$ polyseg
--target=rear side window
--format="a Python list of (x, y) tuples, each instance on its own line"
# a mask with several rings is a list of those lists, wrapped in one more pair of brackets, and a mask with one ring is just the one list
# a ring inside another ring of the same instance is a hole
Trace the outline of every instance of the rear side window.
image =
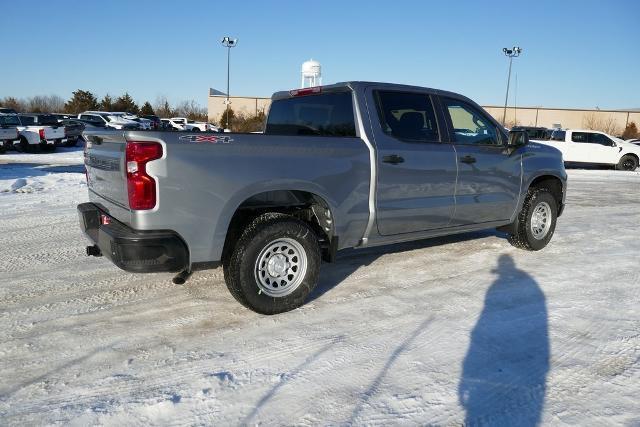
[(375, 91), (380, 122), (383, 132), (398, 139), (409, 142), (439, 142), (439, 134), (432, 103), (429, 95), (420, 93), (385, 91)]
[(356, 137), (352, 95), (350, 92), (338, 92), (289, 98), (277, 100), (271, 105), (265, 130), (265, 134), (287, 135), (308, 135), (342, 137)]
[(584, 132), (573, 132), (571, 136), (571, 138), (572, 142), (583, 143), (589, 143), (588, 138), (589, 134)]

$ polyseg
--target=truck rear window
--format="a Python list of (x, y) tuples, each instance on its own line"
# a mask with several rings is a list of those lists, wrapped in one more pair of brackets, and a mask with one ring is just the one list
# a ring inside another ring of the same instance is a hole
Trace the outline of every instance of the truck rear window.
[(282, 99), (274, 101), (271, 106), (264, 134), (281, 135), (308, 135), (342, 137), (356, 137), (352, 95), (350, 92), (336, 92), (323, 94)]

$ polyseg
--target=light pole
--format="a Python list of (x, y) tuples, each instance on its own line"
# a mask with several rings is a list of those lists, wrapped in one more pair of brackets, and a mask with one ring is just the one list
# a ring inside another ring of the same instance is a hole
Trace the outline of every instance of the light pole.
[(222, 37), (221, 43), (228, 49), (227, 62), (227, 81), (226, 102), (225, 100), (226, 106), (226, 128), (230, 130), (229, 115), (230, 104), (229, 93), (230, 71), (230, 52), (231, 48), (237, 46), (238, 39), (234, 39), (228, 36)]
[(510, 77), (511, 76), (512, 60), (514, 57), (518, 57), (521, 54), (522, 50), (520, 47), (515, 47), (511, 48), (512, 49), (507, 48), (503, 48), (503, 51), (506, 56), (509, 57), (509, 68), (507, 85), (505, 101), (503, 116), (502, 125), (505, 126), (506, 116), (507, 104), (509, 91)]

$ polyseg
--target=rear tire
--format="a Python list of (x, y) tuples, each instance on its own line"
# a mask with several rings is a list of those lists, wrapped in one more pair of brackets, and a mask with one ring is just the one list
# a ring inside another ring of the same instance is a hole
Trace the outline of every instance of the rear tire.
[(638, 167), (638, 160), (635, 156), (628, 154), (622, 157), (617, 165), (616, 164), (616, 169), (626, 171), (633, 171), (637, 169)]
[(518, 216), (514, 225), (515, 232), (509, 235), (508, 240), (513, 246), (530, 251), (536, 251), (544, 248), (550, 241), (554, 233), (556, 225), (558, 208), (556, 199), (547, 188), (532, 188), (529, 189), (522, 209)]
[(256, 312), (269, 315), (287, 312), (303, 305), (307, 297), (315, 287), (318, 281), (321, 258), (317, 237), (312, 229), (305, 223), (288, 215), (277, 213), (267, 213), (256, 218), (246, 227), (229, 256), (223, 260), (225, 282), (232, 296), (244, 306)]
[(38, 148), (39, 149), (38, 145), (35, 145), (29, 144), (28, 140), (24, 137), (20, 137), (19, 143), (16, 146), (17, 151), (25, 153), (32, 153), (37, 152)]

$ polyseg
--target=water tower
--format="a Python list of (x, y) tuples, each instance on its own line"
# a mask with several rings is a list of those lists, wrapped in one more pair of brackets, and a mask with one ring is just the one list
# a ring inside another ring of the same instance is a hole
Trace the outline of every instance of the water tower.
[(319, 62), (312, 59), (303, 63), (301, 69), (302, 77), (301, 88), (318, 86), (322, 85), (321, 66)]

